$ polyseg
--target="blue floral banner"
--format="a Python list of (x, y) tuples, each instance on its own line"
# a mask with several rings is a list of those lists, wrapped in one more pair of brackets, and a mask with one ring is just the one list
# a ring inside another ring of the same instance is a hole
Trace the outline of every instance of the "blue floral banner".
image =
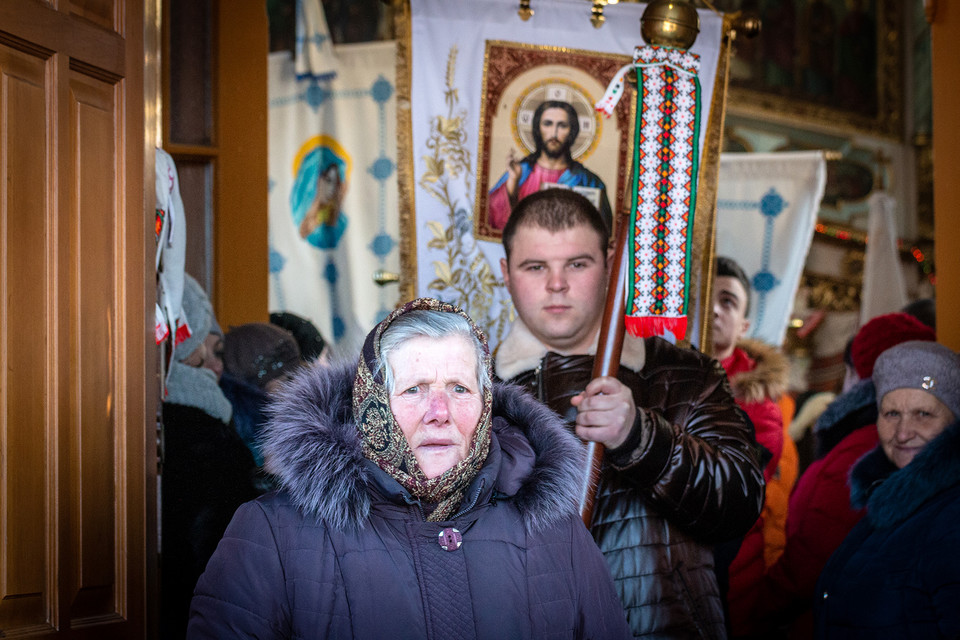
[(270, 311), (289, 311), (312, 320), (337, 353), (356, 352), (365, 334), (397, 304), (397, 287), (381, 288), (372, 281), (377, 269), (399, 272), (396, 152), (395, 42), (334, 46), (336, 58), (329, 64), (337, 70), (333, 79), (298, 78), (293, 59), (286, 53), (272, 54), (269, 63), (269, 122)]

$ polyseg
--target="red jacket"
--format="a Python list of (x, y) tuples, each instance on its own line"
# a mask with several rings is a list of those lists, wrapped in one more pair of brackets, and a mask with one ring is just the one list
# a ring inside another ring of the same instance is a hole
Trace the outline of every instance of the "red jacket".
[(828, 559), (864, 514), (864, 510), (856, 510), (850, 505), (849, 472), (857, 460), (878, 445), (876, 425), (869, 425), (860, 428), (847, 436), (823, 458), (812, 463), (802, 475), (790, 500), (787, 522), (787, 542), (783, 553), (777, 562), (767, 573), (761, 585), (762, 598), (757, 604), (754, 617), (766, 628), (787, 624), (802, 613), (807, 619), (803, 624), (808, 624), (816, 582)]
[[(737, 402), (750, 418), (755, 428), (757, 441), (772, 453), (772, 457), (764, 469), (765, 482), (769, 483), (776, 477), (784, 445), (784, 433), (782, 415), (776, 400), (786, 388), (788, 368), (786, 358), (776, 349), (755, 341), (741, 341), (729, 358), (721, 362), (728, 375)], [(729, 567), (729, 589), (727, 597), (732, 635), (745, 635), (751, 632), (750, 612), (759, 595), (759, 587), (765, 572), (765, 540), (764, 529), (768, 526), (762, 514), (746, 535), (737, 554)], [(779, 513), (781, 518), (786, 517), (785, 509), (769, 511), (764, 504), (766, 513)], [(768, 525), (782, 527), (783, 523)]]

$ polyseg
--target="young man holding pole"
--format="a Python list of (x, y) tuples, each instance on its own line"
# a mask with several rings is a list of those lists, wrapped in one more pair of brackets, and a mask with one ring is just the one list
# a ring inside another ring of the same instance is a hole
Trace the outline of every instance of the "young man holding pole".
[(619, 376), (590, 379), (611, 266), (607, 225), (586, 198), (567, 190), (546, 190), (528, 196), (513, 210), (502, 235), (506, 256), (501, 262), (503, 277), (519, 316), (497, 351), (494, 368), (499, 378), (523, 385), (573, 425), (581, 439), (602, 443), (606, 451), (590, 529), (607, 561), (635, 636), (725, 638), (726, 634), (722, 599), (714, 570), (713, 545), (744, 535), (759, 515), (763, 497), (763, 477), (752, 426), (735, 404), (720, 364), (692, 350), (680, 349), (657, 337), (643, 340), (625, 336)]

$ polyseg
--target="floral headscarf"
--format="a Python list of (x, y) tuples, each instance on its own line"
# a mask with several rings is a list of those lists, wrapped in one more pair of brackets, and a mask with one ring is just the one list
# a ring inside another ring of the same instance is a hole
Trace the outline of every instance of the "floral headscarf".
[(441, 521), (451, 516), (462, 501), (464, 492), (483, 466), (489, 451), (492, 408), (492, 392), (489, 387), (482, 393), (482, 411), (466, 457), (440, 476), (430, 479), (426, 478), (391, 411), (389, 393), (378, 364), (381, 360), (380, 347), (382, 334), (400, 316), (415, 310), (423, 310), (457, 314), (466, 319), (482, 346), (483, 366), (491, 373), (491, 359), (485, 335), (462, 310), (450, 304), (429, 298), (421, 298), (406, 304), (392, 313), (367, 335), (360, 358), (353, 391), (353, 415), (360, 433), (364, 456), (374, 462), (396, 480), (414, 496), (437, 507), (429, 514), (428, 520)]

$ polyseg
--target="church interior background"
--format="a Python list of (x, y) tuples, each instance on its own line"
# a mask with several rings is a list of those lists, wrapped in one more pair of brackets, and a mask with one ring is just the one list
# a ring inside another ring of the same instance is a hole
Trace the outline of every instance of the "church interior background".
[[(411, 5), (439, 7), (454, 0), (4, 0), (0, 2), (0, 52), (3, 192), (0, 198), (0, 365), (0, 574), (0, 634), (56, 638), (157, 638), (159, 431), (164, 355), (154, 340), (157, 241), (154, 157), (158, 145), (175, 160), (187, 229), (185, 268), (208, 291), (222, 328), (268, 320), (268, 312), (287, 308), (308, 316), (341, 354), (356, 356), (355, 340), (412, 291), (409, 245), (449, 249), (448, 226), (414, 227), (398, 215), (409, 198), (400, 115), (408, 109), (399, 65), (407, 40), (396, 28)], [(844, 343), (863, 320), (872, 199), (884, 192), (896, 203), (891, 254), (909, 300), (936, 298), (941, 343), (960, 349), (956, 315), (960, 306), (960, 230), (953, 207), (960, 198), (954, 149), (960, 144), (960, 120), (953, 115), (960, 70), (960, 17), (944, 0), (696, 0), (698, 11), (754, 12), (764, 24), (757, 38), (734, 41), (721, 149), (729, 154), (808, 153), (825, 165), (824, 187), (783, 344), (796, 367), (791, 391), (798, 395), (840, 389)], [(582, 14), (582, 31), (591, 33), (598, 6), (612, 16), (634, 4), (609, 0), (475, 0), (468, 4), (504, 12), (494, 24), (516, 23), (525, 6), (544, 16), (560, 4)], [(466, 278), (483, 292), (502, 292), (502, 282), (471, 245), (472, 257), (458, 274), (433, 259), (418, 265), (427, 283), (419, 293), (448, 293)], [(297, 177), (321, 164), (331, 199), (345, 206), (322, 211), (327, 229), (310, 227)], [(294, 50), (314, 48), (337, 65), (300, 81)], [(323, 34), (298, 34), (297, 6), (324, 17)], [(471, 206), (453, 210), (451, 235), (473, 231)], [(457, 103), (450, 76), (439, 71), (437, 94)], [(362, 123), (333, 133), (319, 128), (348, 115)], [(441, 169), (417, 157), (429, 169), (416, 177), (427, 184)], [(439, 133), (457, 137), (454, 112)], [(318, 129), (304, 128), (289, 116), (312, 118)], [(476, 164), (465, 178), (478, 184)]]
[[(756, 38), (738, 38), (734, 45), (723, 135), (723, 152), (771, 152), (817, 150), (826, 151), (827, 181), (784, 346), (795, 364), (794, 393), (838, 389), (843, 377), (842, 350), (847, 339), (859, 326), (870, 195), (880, 190), (892, 194), (898, 204), (896, 234), (908, 299), (933, 298), (937, 279), (933, 261), (933, 193), (932, 186), (930, 29), (922, 2), (825, 0), (781, 1), (722, 0), (708, 4), (722, 12), (752, 12), (761, 18), (762, 29)], [(337, 46), (366, 41), (389, 41), (395, 37), (393, 7), (377, 0), (322, 2), (331, 36)], [(294, 0), (268, 1), (271, 52), (293, 51), (296, 43)]]

